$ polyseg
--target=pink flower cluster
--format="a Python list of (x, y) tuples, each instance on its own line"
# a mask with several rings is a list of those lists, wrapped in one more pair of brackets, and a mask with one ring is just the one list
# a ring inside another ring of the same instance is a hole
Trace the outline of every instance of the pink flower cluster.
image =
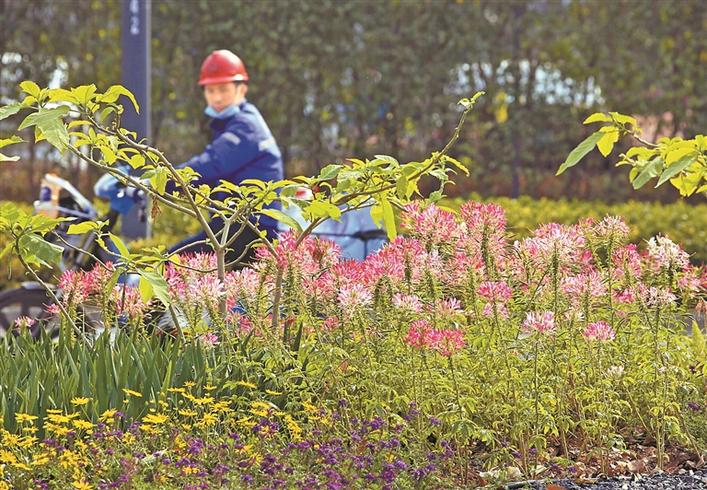
[(528, 312), (522, 326), (523, 331), (527, 333), (532, 333), (536, 332), (542, 334), (546, 334), (553, 333), (556, 328), (554, 313), (550, 311), (543, 311), (541, 312)]
[(615, 332), (611, 326), (607, 323), (603, 321), (597, 321), (599, 322), (590, 323), (587, 325), (583, 333), (584, 338), (588, 340), (607, 341), (615, 339)]
[(79, 304), (85, 301), (88, 296), (89, 292), (87, 288), (87, 284), (84, 280), (84, 273), (80, 271), (70, 270), (66, 270), (60, 277), (58, 284), (58, 286), (61, 291), (62, 301), (65, 305), (72, 304)]
[(414, 295), (408, 295), (400, 293), (396, 293), (393, 297), (393, 305), (397, 308), (411, 312), (418, 313), (422, 311), (424, 306), (422, 302), (418, 296)]
[(593, 231), (598, 238), (605, 240), (612, 239), (617, 245), (625, 242), (628, 238), (630, 231), (629, 227), (621, 217), (613, 216), (606, 216), (598, 223), (594, 227)]
[(682, 248), (667, 237), (659, 235), (648, 240), (647, 249), (648, 255), (656, 269), (664, 269), (673, 268), (677, 270), (682, 270), (689, 266), (689, 256)]
[(579, 264), (586, 265), (591, 258), (591, 254), (585, 247), (586, 240), (579, 226), (567, 226), (555, 223), (550, 223), (541, 226), (535, 231), (532, 237), (524, 239), (519, 245), (520, 250), (525, 253), (538, 265), (542, 267), (548, 266), (555, 255), (561, 267), (574, 266)]
[(587, 299), (599, 298), (607, 293), (607, 289), (600, 274), (596, 270), (592, 270), (588, 273), (565, 277), (562, 281), (561, 288), (564, 293), (569, 296), (571, 302), (576, 304)]
[(479, 285), (478, 292), (479, 296), (491, 302), (500, 303), (505, 303), (509, 301), (512, 295), (512, 289), (505, 281), (484, 281)]
[(355, 309), (369, 306), (372, 302), (372, 295), (363, 285), (357, 284), (352, 284), (354, 285), (343, 286), (340, 290), (337, 298), (340, 306), (347, 314)]
[(452, 243), (460, 237), (462, 233), (454, 213), (439, 208), (433, 204), (426, 207), (422, 208), (419, 202), (413, 202), (405, 206), (405, 212), (403, 215), (402, 222), (404, 229), (414, 236), (420, 238), (423, 242), (435, 245), (446, 243)]
[(148, 304), (142, 300), (139, 290), (137, 288), (124, 285), (116, 285), (113, 289), (110, 298), (115, 307), (116, 315), (126, 314), (132, 321), (138, 320), (144, 313), (147, 310)]
[(445, 357), (449, 357), (455, 354), (466, 346), (463, 331), (456, 329), (439, 329), (433, 328), (427, 320), (419, 320), (412, 323), (404, 340), (404, 342), (416, 349), (434, 351)]

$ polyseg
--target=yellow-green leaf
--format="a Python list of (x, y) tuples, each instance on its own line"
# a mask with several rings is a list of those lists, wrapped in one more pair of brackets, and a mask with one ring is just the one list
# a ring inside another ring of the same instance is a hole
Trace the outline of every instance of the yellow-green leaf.
[(617, 112), (610, 112), (609, 114), (613, 117), (615, 121), (621, 124), (630, 124), (636, 127), (637, 123), (636, 119), (630, 116), (624, 115)]
[(566, 169), (575, 165), (594, 148), (599, 140), (603, 137), (603, 133), (599, 132), (595, 132), (589, 136), (573, 149), (567, 157), (565, 161), (560, 166), (556, 174), (557, 175), (561, 175)]
[(387, 196), (383, 196), (380, 202), (382, 210), (383, 221), (389, 241), (393, 241), (397, 235), (396, 225), (393, 210)]
[(611, 118), (607, 115), (603, 113), (599, 112), (598, 112), (589, 116), (584, 120), (583, 124), (589, 124), (597, 122), (612, 122)]
[(692, 147), (681, 147), (683, 148), (676, 149), (668, 152), (665, 161), (667, 166), (671, 166), (674, 163), (680, 160), (685, 156), (695, 152), (695, 149)]
[(134, 107), (136, 112), (139, 113), (139, 106), (136, 100), (134, 95), (127, 89), (121, 85), (113, 85), (101, 96), (97, 97), (97, 101), (102, 102), (108, 103), (112, 103), (116, 102), (121, 95), (128, 97), (132, 103)]
[(597, 147), (603, 156), (606, 157), (610, 154), (613, 148), (614, 144), (618, 141), (619, 137), (619, 131), (614, 128), (610, 128), (610, 130), (602, 132), (602, 136), (597, 143)]
[(70, 225), (67, 231), (67, 234), (82, 234), (98, 229), (99, 225), (98, 223), (91, 221), (87, 221), (82, 223)]
[(20, 88), (26, 93), (38, 99), (41, 90), (39, 86), (35, 82), (28, 80), (20, 83)]

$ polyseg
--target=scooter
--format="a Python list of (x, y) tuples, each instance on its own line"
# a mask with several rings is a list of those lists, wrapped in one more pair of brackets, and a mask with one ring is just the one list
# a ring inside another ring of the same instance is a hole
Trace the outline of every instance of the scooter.
[[(101, 218), (93, 204), (68, 181), (50, 173), (45, 175), (42, 181), (38, 199), (34, 203), (34, 212), (54, 218), (61, 217), (70, 217), (74, 220), (60, 223), (55, 230), (45, 237), (48, 241), (61, 247), (63, 251), (58, 268), (62, 273), (68, 270), (88, 270), (95, 267), (95, 257), (103, 262), (115, 260), (118, 249), (108, 238), (104, 240), (107, 250), (100, 246), (97, 241), (97, 232), (92, 230), (82, 234), (67, 234), (69, 226), (87, 221), (101, 221), (105, 223), (102, 231), (111, 232), (129, 202), (139, 205), (144, 219), (144, 194), (140, 190), (123, 186), (114, 178), (110, 183), (102, 178), (96, 186), (96, 194), (111, 201), (110, 210)], [(58, 321), (46, 312), (47, 308), (52, 302), (44, 286), (36, 282), (23, 282), (19, 287), (0, 293), (0, 337), (6, 335), (14, 327), (16, 319), (23, 316), (36, 320), (30, 330), (36, 338), (43, 327), (55, 337), (58, 333)], [(55, 295), (60, 297), (62, 292), (53, 286)], [(103, 187), (98, 186), (103, 179)]]

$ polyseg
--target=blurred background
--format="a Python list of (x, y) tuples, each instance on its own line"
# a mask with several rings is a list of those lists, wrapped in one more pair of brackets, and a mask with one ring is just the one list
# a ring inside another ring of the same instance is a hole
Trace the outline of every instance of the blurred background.
[[(402, 161), (420, 160), (441, 147), (450, 138), (459, 115), (456, 101), (481, 89), (487, 92), (452, 154), (470, 167), (471, 177), (457, 176), (451, 195), (570, 197), (618, 202), (631, 198), (672, 201), (678, 197), (670, 186), (632, 191), (624, 169), (613, 168), (615, 157), (605, 158), (593, 151), (590, 161), (556, 179), (554, 172), (572, 148), (590, 132), (580, 124), (589, 113), (606, 109), (636, 115), (644, 126), (646, 139), (678, 135), (689, 137), (705, 130), (707, 115), (707, 16), (700, 0), (659, 1), (537, 0), (520, 2), (458, 0), (258, 1), (222, 0), (151, 0), (152, 141), (176, 163), (186, 160), (209, 141), (203, 98), (196, 83), (201, 62), (212, 49), (233, 49), (245, 62), (251, 77), (249, 99), (259, 107), (283, 150), (288, 175), (316, 173), (323, 165), (345, 158), (390, 154)], [(18, 99), (18, 83), (26, 78), (44, 85), (67, 87), (95, 82), (100, 90), (121, 81), (120, 33), (122, 0), (0, 0), (0, 104)], [(56, 166), (86, 192), (98, 176), (75, 161), (52, 152), (44, 143), (27, 145), (22, 162), (3, 165), (0, 200), (32, 201), (44, 171)]]

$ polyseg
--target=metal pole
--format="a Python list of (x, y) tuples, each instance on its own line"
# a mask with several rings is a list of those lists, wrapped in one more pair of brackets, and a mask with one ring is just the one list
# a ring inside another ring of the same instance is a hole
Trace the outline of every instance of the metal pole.
[[(121, 68), (123, 85), (134, 94), (140, 107), (140, 114), (136, 113), (131, 104), (125, 104), (122, 119), (122, 126), (137, 133), (138, 139), (151, 138), (151, 102), (150, 98), (151, 80), (150, 74), (151, 60), (150, 51), (151, 29), (151, 0), (123, 0), (121, 34), (122, 59)], [(136, 205), (131, 212), (123, 217), (121, 230), (123, 235), (130, 238), (150, 237), (151, 229), (149, 216), (140, 219), (140, 211)]]

